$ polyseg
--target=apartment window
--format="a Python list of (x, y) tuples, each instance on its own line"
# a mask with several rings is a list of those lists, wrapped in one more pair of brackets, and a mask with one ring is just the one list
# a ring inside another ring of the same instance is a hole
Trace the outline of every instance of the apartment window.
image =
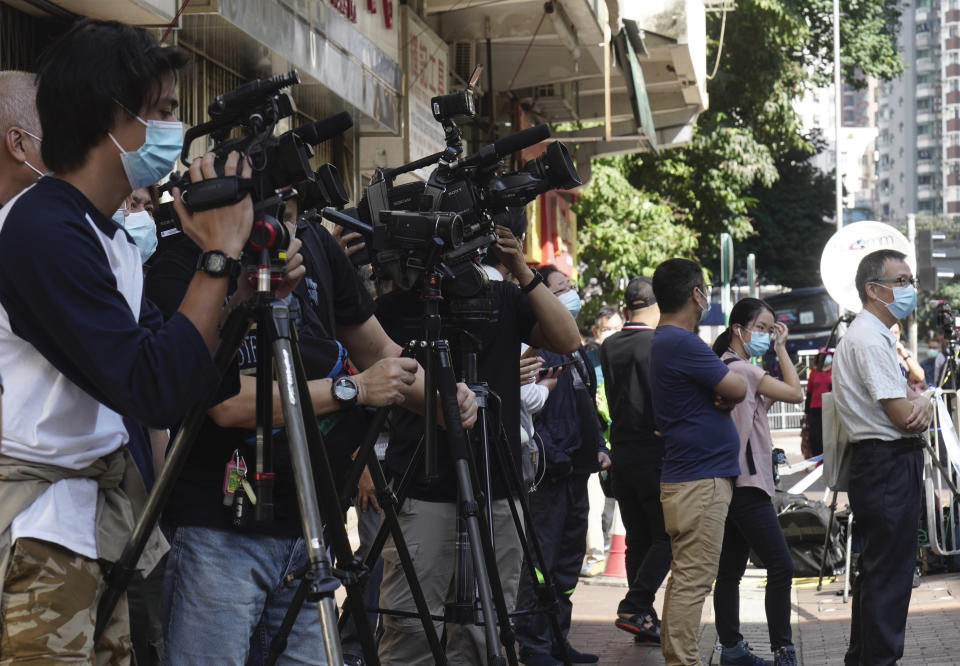
[(927, 110), (933, 108), (933, 97), (925, 97), (917, 99), (916, 104), (918, 110)]
[(916, 24), (916, 33), (925, 33), (930, 31), (930, 27), (929, 23), (925, 22), (920, 22)]
[(932, 83), (933, 78), (932, 74), (919, 74), (916, 79), (917, 85), (924, 85)]
[(916, 53), (916, 57), (918, 60), (923, 58), (927, 58), (931, 57), (932, 49), (928, 48), (921, 49), (917, 49)]
[(932, 182), (932, 175), (926, 174), (918, 176), (918, 185), (930, 185)]
[(917, 157), (920, 161), (932, 159), (932, 151), (928, 149), (921, 149), (917, 151)]
[(917, 129), (917, 135), (929, 134), (933, 134), (933, 123), (923, 123), (922, 124), (918, 124)]

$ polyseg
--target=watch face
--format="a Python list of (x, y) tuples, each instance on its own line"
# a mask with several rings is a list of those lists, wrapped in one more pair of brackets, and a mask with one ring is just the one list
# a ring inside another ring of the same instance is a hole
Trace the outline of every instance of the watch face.
[(224, 272), (226, 265), (226, 256), (222, 254), (212, 254), (208, 256), (208, 269), (215, 272)]
[(357, 394), (357, 389), (352, 380), (345, 378), (341, 378), (334, 383), (334, 393), (338, 400), (352, 400), (356, 398)]

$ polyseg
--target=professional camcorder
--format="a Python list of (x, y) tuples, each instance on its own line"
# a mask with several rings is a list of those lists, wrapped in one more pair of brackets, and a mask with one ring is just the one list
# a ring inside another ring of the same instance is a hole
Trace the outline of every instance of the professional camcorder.
[[(546, 125), (538, 125), (503, 138), (471, 155), (463, 156), (462, 134), (454, 118), (474, 116), (476, 107), (473, 88), (479, 75), (478, 67), (467, 89), (435, 97), (431, 101), (434, 118), (443, 125), (447, 146), (445, 150), (396, 169), (378, 169), (355, 211), (362, 223), (343, 214), (324, 210), (324, 217), (365, 235), (373, 266), (379, 277), (391, 280), (401, 289), (408, 290), (422, 284), (423, 278), (437, 270), (442, 278), (445, 293), (458, 297), (471, 297), (486, 285), (486, 277), (477, 262), (496, 241), (494, 226), (514, 208), (521, 207), (548, 190), (575, 188), (582, 183), (565, 146), (558, 142), (549, 145), (544, 154), (514, 172), (502, 174), (503, 160), (513, 153), (547, 139), (550, 133)], [(393, 186), (396, 176), (437, 163), (427, 181)]]
[(937, 302), (935, 313), (935, 328), (942, 333), (945, 339), (949, 341), (954, 341), (958, 339), (958, 328), (960, 328), (960, 319), (955, 311), (949, 302), (941, 300)]
[[(296, 195), (300, 209), (345, 206), (349, 198), (338, 170), (328, 163), (314, 171), (310, 164), (314, 146), (342, 133), (352, 126), (352, 118), (345, 112), (295, 128), (278, 136), (272, 136), (278, 121), (293, 115), (294, 107), (290, 96), (282, 90), (300, 82), (298, 73), (292, 72), (246, 83), (234, 90), (217, 96), (208, 108), (210, 120), (187, 130), (180, 161), (187, 167), (191, 146), (196, 139), (209, 135), (213, 142), (214, 164), (218, 177), (191, 184), (189, 173), (173, 174), (164, 188), (180, 187), (184, 205), (193, 212), (207, 210), (237, 203), (250, 193), (254, 206), (254, 225), (244, 253), (247, 267), (270, 265), (275, 279), (282, 271), (286, 249), (290, 241), (289, 233), (281, 221), (284, 203)], [(254, 171), (250, 178), (223, 176), (226, 159), (233, 150), (246, 155)], [(171, 205), (163, 205), (157, 215), (158, 235), (163, 238), (179, 225)]]

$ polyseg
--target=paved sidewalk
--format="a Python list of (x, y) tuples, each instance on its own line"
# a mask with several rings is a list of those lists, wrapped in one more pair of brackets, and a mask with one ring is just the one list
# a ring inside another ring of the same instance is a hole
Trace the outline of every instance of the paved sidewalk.
[[(952, 666), (960, 664), (960, 573), (923, 577), (912, 595), (905, 652), (900, 666)], [(601, 655), (600, 664), (614, 666), (648, 666), (665, 664), (658, 646), (637, 646), (628, 634), (614, 627), (615, 609), (625, 590), (623, 579), (582, 579), (574, 595), (574, 615), (570, 638), (572, 644), (579, 649)], [(827, 581), (818, 593), (815, 579), (795, 579), (793, 594), (793, 629), (800, 662), (803, 666), (824, 666), (842, 664), (848, 640), (850, 605), (841, 599), (842, 581)], [(741, 586), (741, 612), (742, 632), (757, 654), (772, 660), (767, 637), (763, 601), (765, 579), (763, 570), (748, 569)], [(710, 656), (712, 664), (719, 664), (719, 654), (712, 651), (717, 637), (713, 627), (712, 599), (708, 597), (701, 627), (701, 655)], [(663, 590), (657, 597), (659, 613)]]

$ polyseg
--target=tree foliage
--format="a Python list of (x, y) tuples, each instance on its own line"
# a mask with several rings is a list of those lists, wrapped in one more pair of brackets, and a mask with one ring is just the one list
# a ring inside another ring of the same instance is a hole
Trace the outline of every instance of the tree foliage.
[(783, 156), (776, 165), (780, 178), (770, 187), (756, 187), (751, 193), (756, 202), (751, 209), (754, 232), (737, 250), (744, 255), (754, 253), (757, 258), (758, 277), (761, 282), (795, 288), (820, 285), (819, 269), (821, 254), (826, 243), (835, 230), (833, 223), (824, 223), (824, 218), (831, 214), (834, 204), (834, 183), (832, 175), (823, 174), (807, 161), (805, 153), (798, 151)]
[(638, 155), (628, 162), (630, 183), (637, 187), (655, 192), (676, 207), (684, 222), (698, 234), (708, 250), (715, 244), (718, 233), (729, 232), (735, 240), (743, 240), (753, 231), (748, 213), (755, 200), (748, 193), (756, 185), (768, 187), (777, 179), (777, 172), (769, 149), (755, 139), (749, 129), (730, 126), (723, 114), (714, 114), (704, 120), (704, 125), (697, 128), (690, 145), (676, 150), (666, 151), (656, 156)]
[(581, 192), (574, 209), (582, 223), (578, 232), (580, 280), (587, 288), (584, 295), (587, 301), (581, 321), (590, 321), (596, 311), (604, 304), (620, 306), (627, 281), (639, 275), (651, 275), (657, 265), (670, 257), (681, 256), (693, 257), (697, 244), (696, 233), (680, 221), (675, 211), (656, 196), (632, 186), (624, 175), (624, 157), (596, 159), (593, 164), (591, 181)]
[[(718, 75), (708, 83), (709, 109), (699, 117), (692, 142), (683, 148), (628, 157), (596, 164), (593, 182), (582, 193), (576, 210), (580, 218), (581, 259), (585, 284), (594, 279), (606, 296), (615, 294), (620, 278), (653, 269), (655, 257), (695, 255), (708, 269), (717, 269), (719, 234), (728, 231), (737, 241), (738, 265), (749, 251), (756, 253), (758, 269), (765, 280), (795, 287), (819, 283), (819, 256), (833, 229), (822, 220), (833, 212), (834, 180), (810, 166), (807, 160), (823, 148), (815, 139), (804, 134), (793, 105), (808, 91), (832, 82), (832, 0), (738, 0), (735, 11), (727, 13)], [(865, 75), (889, 80), (903, 71), (896, 44), (899, 13), (896, 0), (841, 0), (841, 49), (844, 81), (859, 87)], [(722, 14), (710, 13), (707, 20), (709, 70), (718, 52)], [(632, 225), (644, 232), (635, 238)], [(625, 181), (612, 172), (621, 168)]]

